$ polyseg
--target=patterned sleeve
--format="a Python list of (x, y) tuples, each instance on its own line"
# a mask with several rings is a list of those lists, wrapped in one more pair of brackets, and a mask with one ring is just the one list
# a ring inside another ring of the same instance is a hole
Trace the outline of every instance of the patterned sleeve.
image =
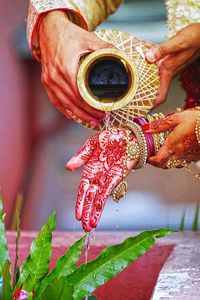
[(106, 19), (108, 15), (112, 14), (123, 1), (124, 0), (30, 0), (28, 13), (27, 32), (27, 36), (30, 47), (34, 56), (37, 60), (37, 53), (39, 50), (39, 45), (37, 31), (38, 26), (40, 21), (45, 13), (55, 10), (66, 10), (68, 16), (71, 21), (85, 29), (91, 31), (95, 29), (100, 23)]

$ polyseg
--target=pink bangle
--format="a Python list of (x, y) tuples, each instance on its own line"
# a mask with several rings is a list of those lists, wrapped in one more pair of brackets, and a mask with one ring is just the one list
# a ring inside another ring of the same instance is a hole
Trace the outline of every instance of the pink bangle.
[[(145, 138), (147, 143), (148, 157), (148, 158), (155, 155), (155, 149), (153, 135), (150, 133), (145, 133), (144, 131)], [(146, 119), (142, 117), (137, 117), (136, 119), (135, 117), (133, 121), (142, 127), (143, 126), (148, 123)]]

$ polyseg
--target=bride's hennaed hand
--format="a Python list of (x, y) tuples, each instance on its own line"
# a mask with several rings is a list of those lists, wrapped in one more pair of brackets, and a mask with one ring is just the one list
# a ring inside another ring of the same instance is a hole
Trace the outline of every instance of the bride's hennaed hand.
[(180, 159), (185, 159), (187, 163), (194, 162), (200, 160), (200, 146), (198, 143), (195, 131), (196, 123), (197, 119), (200, 114), (200, 107), (198, 108), (190, 109), (179, 113), (175, 113), (164, 118), (150, 123), (149, 126), (149, 130), (145, 130), (146, 132), (153, 133), (160, 132), (172, 129), (171, 133), (168, 136), (164, 144), (159, 151), (155, 157), (151, 157), (148, 162), (154, 166), (162, 168), (166, 168), (167, 162), (171, 159), (172, 161)]
[[(138, 162), (134, 160), (130, 161), (127, 161), (126, 153), (127, 141), (125, 129), (115, 129), (113, 128), (108, 131), (103, 131), (88, 139), (84, 146), (80, 149), (78, 153), (72, 157), (65, 167), (69, 170), (73, 171), (84, 165), (81, 181), (79, 187), (75, 211), (77, 220), (82, 221), (82, 227), (87, 233), (97, 226), (106, 202), (113, 189), (124, 179), (124, 171), (127, 176), (130, 171), (135, 165)], [(134, 139), (133, 135), (131, 139)]]
[(40, 25), (39, 32), (39, 39), (41, 52), (42, 74), (41, 79), (50, 100), (62, 113), (73, 118), (73, 113), (82, 120), (88, 123), (92, 126), (97, 126), (99, 123), (99, 119), (104, 118), (104, 113), (89, 106), (81, 97), (77, 87), (77, 76), (78, 68), (81, 56), (85, 55), (98, 49), (111, 47), (111, 45), (104, 42), (96, 37), (95, 34), (88, 32), (69, 21), (65, 12), (59, 11), (54, 11), (47, 14), (43, 19)]
[(200, 56), (200, 23), (194, 23), (183, 28), (182, 30), (178, 31), (176, 35), (161, 45), (151, 46), (147, 48), (151, 48), (146, 52), (146, 59), (149, 63), (156, 62), (159, 68), (160, 78), (160, 87), (157, 99), (154, 104), (156, 106), (161, 103), (165, 101), (167, 96), (171, 80), (175, 76), (179, 73), (189, 65)]

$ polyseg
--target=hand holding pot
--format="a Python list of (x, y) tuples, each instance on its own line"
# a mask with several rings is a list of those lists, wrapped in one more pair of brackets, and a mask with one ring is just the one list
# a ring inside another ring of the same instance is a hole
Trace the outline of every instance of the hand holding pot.
[(188, 66), (200, 56), (200, 23), (194, 23), (183, 28), (182, 30), (178, 31), (176, 35), (164, 43), (160, 45), (147, 45), (149, 49), (146, 53), (146, 58), (149, 63), (156, 62), (159, 68), (160, 76), (160, 88), (158, 96), (156, 101), (155, 106), (161, 103), (166, 100), (166, 99), (171, 81), (174, 77)]
[(77, 75), (80, 59), (82, 56), (99, 49), (110, 47), (110, 44), (104, 42), (96, 37), (95, 34), (88, 32), (77, 26), (68, 20), (66, 13), (61, 11), (53, 11), (46, 15), (41, 22), (39, 39), (41, 52), (42, 74), (42, 81), (50, 100), (62, 113), (71, 118), (75, 115), (77, 117), (93, 126), (98, 126), (99, 122), (98, 120), (104, 117), (104, 113), (93, 108), (83, 101), (77, 87)]

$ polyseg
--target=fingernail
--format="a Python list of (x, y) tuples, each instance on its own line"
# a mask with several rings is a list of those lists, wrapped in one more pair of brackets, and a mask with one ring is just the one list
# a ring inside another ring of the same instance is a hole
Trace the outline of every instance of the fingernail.
[(146, 57), (149, 63), (150, 62), (155, 62), (156, 60), (155, 54), (153, 50), (150, 50), (146, 52)]
[(144, 125), (143, 124), (142, 129), (143, 131), (147, 131), (150, 130), (150, 123), (148, 123)]
[(95, 127), (99, 125), (99, 121), (95, 120), (94, 120), (90, 122), (90, 125)]

